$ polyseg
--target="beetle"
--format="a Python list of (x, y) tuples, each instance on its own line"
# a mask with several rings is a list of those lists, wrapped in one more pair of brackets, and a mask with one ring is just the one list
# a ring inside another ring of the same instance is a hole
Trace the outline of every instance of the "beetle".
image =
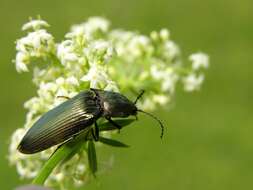
[[(19, 145), (18, 149), (21, 153), (28, 154), (36, 153), (47, 149), (55, 145), (60, 144), (74, 137), (85, 130), (92, 130), (92, 136), (96, 142), (99, 138), (99, 128), (97, 122), (99, 118), (103, 117), (107, 120), (114, 126), (120, 130), (122, 127), (111, 119), (119, 117), (123, 118), (131, 116), (137, 116), (138, 111), (144, 113), (152, 117), (159, 122), (161, 129), (161, 137), (162, 139), (164, 126), (161, 121), (151, 114), (137, 108), (136, 104), (139, 98), (143, 95), (144, 91), (139, 94), (134, 102), (132, 102), (122, 94), (115, 92), (96, 89), (91, 89), (83, 91), (72, 98), (67, 98), (68, 100), (62, 103), (46, 113), (42, 117), (37, 120), (24, 136)], [(95, 128), (90, 127), (94, 124)]]

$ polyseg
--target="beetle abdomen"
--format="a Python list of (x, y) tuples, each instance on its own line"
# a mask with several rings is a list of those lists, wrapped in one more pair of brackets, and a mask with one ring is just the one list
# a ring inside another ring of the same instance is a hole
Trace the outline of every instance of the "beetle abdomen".
[(51, 110), (44, 115), (31, 127), (23, 138), (18, 148), (20, 152), (24, 153), (29, 154), (35, 153), (46, 149), (50, 147), (63, 142), (74, 136), (76, 134), (86, 129), (88, 130), (90, 125), (92, 125), (96, 119), (100, 116), (101, 112), (100, 108), (96, 99), (96, 94), (92, 91), (88, 90), (80, 93), (76, 96), (70, 99)]

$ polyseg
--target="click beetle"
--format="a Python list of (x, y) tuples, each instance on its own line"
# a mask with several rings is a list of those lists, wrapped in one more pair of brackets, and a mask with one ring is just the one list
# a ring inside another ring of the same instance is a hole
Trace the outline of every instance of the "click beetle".
[(94, 131), (92, 127), (92, 133), (94, 140), (98, 140), (99, 136), (99, 130), (97, 120), (102, 117), (109, 121), (112, 125), (119, 129), (122, 127), (111, 119), (116, 117), (124, 118), (130, 116), (137, 116), (137, 112), (142, 112), (152, 117), (159, 122), (162, 130), (161, 133), (161, 138), (163, 134), (163, 125), (160, 120), (151, 114), (137, 108), (136, 105), (138, 99), (143, 95), (144, 91), (140, 93), (134, 102), (132, 102), (122, 94), (110, 91), (106, 91), (97, 89), (91, 89), (89, 90), (83, 91), (47, 112), (40, 118), (33, 125), (24, 136), (18, 147), (19, 151), (25, 154), (31, 154), (39, 152), (58, 144), (60, 144), (64, 142), (85, 130), (90, 130), (93, 123), (95, 126)]

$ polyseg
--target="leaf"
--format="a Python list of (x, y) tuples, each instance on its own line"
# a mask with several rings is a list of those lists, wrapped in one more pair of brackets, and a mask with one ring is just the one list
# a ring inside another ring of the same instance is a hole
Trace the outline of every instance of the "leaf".
[(124, 147), (125, 148), (130, 146), (128, 145), (127, 145), (119, 141), (103, 137), (99, 137), (99, 141), (104, 144), (109, 145), (115, 147)]
[(95, 174), (97, 170), (97, 160), (95, 146), (93, 141), (91, 140), (89, 140), (88, 143), (88, 160), (90, 169), (93, 175), (95, 176)]
[[(118, 129), (109, 122), (107, 121), (105, 122), (104, 122), (100, 124), (99, 125), (99, 130), (102, 131), (104, 131), (113, 130)], [(136, 120), (134, 119), (117, 119), (113, 120), (113, 121), (122, 127), (124, 127), (130, 124), (134, 121)]]

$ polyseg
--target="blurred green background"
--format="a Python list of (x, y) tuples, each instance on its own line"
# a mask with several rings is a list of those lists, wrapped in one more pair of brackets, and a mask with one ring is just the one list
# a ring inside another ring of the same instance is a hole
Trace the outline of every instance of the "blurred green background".
[(206, 81), (200, 92), (188, 94), (179, 89), (174, 107), (169, 111), (164, 111), (156, 114), (163, 119), (167, 126), (164, 140), (161, 142), (158, 129), (155, 122), (143, 116), (138, 122), (121, 132), (119, 138), (132, 146), (128, 149), (105, 148), (105, 152), (114, 154), (115, 160), (113, 167), (106, 175), (102, 175), (97, 181), (93, 181), (83, 188), (107, 190), (119, 189), (123, 190), (134, 189), (140, 189), (207, 190), (214, 190), (253, 189), (253, 87), (253, 0), (130, 0), (126, 1), (112, 0), (87, 1), (83, 0), (63, 1), (57, 0), (53, 1), (47, 0), (42, 1), (24, 0), (0, 0), (0, 80), (1, 84), (0, 113), (1, 122), (0, 131), (0, 189), (8, 190), (26, 182), (19, 179), (14, 167), (9, 166), (7, 158), (9, 139), (13, 131), (24, 123), (25, 117), (23, 102), (36, 93), (29, 74), (17, 75), (14, 65), (11, 61), (15, 55), (15, 48), (14, 41), (23, 35), (20, 30), (22, 24), (26, 22), (29, 16), (35, 16), (39, 14), (52, 25), (50, 30), (58, 40), (62, 39), (65, 33), (72, 24), (81, 22), (90, 16), (105, 16), (112, 21), (112, 26), (148, 33), (152, 30), (166, 27), (170, 29), (173, 38), (182, 48), (185, 57), (190, 53), (201, 50), (208, 53), (211, 58), (211, 66), (207, 73)]

